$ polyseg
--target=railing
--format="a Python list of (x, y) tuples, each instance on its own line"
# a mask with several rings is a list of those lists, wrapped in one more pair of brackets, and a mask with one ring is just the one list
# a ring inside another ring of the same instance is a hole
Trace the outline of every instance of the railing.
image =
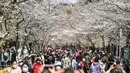
[(0, 70), (5, 68), (9, 66), (8, 65), (7, 61), (1, 61), (0, 59)]

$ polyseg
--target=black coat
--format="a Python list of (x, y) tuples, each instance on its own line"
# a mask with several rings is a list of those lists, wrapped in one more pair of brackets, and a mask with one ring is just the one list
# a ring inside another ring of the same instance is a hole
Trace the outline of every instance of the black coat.
[(124, 68), (126, 72), (126, 73), (130, 73), (130, 64), (126, 63), (124, 66)]

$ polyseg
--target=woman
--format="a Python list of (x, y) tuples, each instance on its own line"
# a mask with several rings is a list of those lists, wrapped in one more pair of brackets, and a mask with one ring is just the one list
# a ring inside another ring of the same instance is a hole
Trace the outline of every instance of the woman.
[(83, 57), (81, 62), (80, 60), (80, 64), (82, 64), (82, 66), (84, 73), (87, 73), (88, 68), (89, 70), (89, 65), (85, 58)]
[(12, 64), (11, 68), (8, 69), (8, 73), (21, 73), (21, 71), (19, 67), (18, 66), (17, 62), (15, 61), (13, 61)]
[(30, 73), (29, 70), (29, 65), (26, 63), (25, 63), (21, 66), (22, 70), (22, 73)]
[(37, 59), (35, 63), (33, 65), (33, 70), (34, 72), (32, 73), (39, 73), (41, 69), (42, 67), (43, 69), (43, 65), (40, 59)]
[(91, 67), (92, 73), (100, 73), (103, 68), (102, 67), (100, 63), (98, 62), (99, 58), (97, 57), (95, 57), (94, 61), (91, 65)]
[(77, 63), (74, 57), (72, 60), (72, 69), (75, 70), (76, 70), (77, 66)]

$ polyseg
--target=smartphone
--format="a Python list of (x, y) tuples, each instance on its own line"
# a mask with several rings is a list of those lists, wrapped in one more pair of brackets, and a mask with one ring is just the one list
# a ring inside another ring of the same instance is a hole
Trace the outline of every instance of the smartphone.
[[(60, 65), (55, 65), (55, 69), (58, 70), (62, 69), (62, 66)], [(45, 68), (52, 68), (52, 65), (50, 64), (45, 64)]]
[(113, 66), (116, 66), (116, 62), (112, 63), (115, 65)]
[(52, 68), (52, 65), (50, 64), (45, 64), (45, 66), (44, 64), (45, 68)]

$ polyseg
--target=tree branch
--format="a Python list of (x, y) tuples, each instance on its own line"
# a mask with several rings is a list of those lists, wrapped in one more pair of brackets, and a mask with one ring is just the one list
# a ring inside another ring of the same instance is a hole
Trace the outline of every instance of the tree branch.
[(20, 20), (17, 24), (17, 26), (20, 26), (18, 25), (24, 21), (24, 19), (22, 13), (20, 11), (21, 17), (22, 15), (22, 20)]
[(13, 0), (12, 2), (13, 4), (17, 3), (17, 0)]
[(121, 10), (126, 12), (130, 13), (130, 11), (128, 9), (124, 9), (120, 7), (120, 6), (116, 4), (112, 1), (111, 1), (113, 4), (114, 5)]
[(19, 4), (27, 1), (29, 0), (23, 0), (19, 2), (17, 3)]

